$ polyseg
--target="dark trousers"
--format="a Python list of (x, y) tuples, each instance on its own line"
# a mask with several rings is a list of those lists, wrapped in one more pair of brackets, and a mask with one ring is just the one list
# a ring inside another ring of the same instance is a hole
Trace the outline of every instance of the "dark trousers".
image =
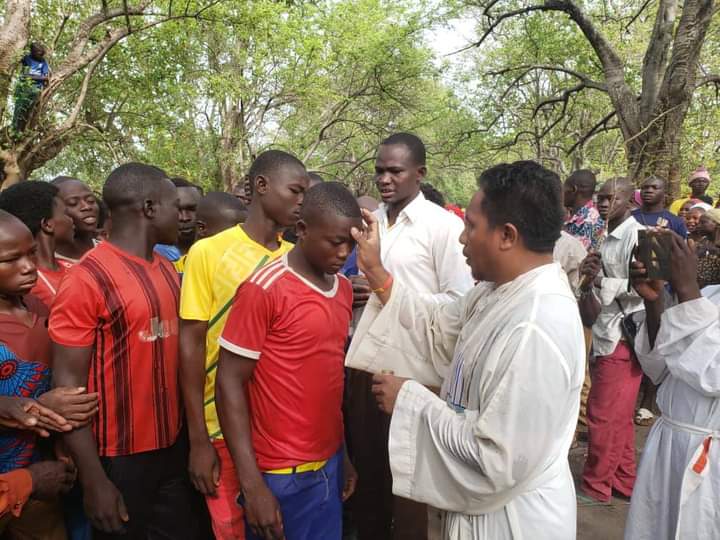
[(114, 534), (93, 531), (93, 540), (195, 540), (208, 538), (207, 517), (202, 497), (192, 487), (187, 473), (188, 447), (186, 436), (181, 435), (176, 443), (169, 448), (125, 456), (100, 458), (108, 477), (122, 494), (129, 516), (124, 533)]
[(349, 501), (352, 514), (352, 520), (358, 531), (358, 540), (427, 540), (427, 505), (392, 495), (392, 477), (389, 465), (388, 445), (390, 417), (378, 409), (375, 398), (371, 392), (372, 374), (358, 370), (348, 369), (347, 376), (345, 412), (346, 427), (352, 460), (358, 473), (358, 482), (356, 491)]

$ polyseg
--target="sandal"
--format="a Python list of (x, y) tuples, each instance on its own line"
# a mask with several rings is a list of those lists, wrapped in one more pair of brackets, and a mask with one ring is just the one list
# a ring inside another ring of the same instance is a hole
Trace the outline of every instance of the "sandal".
[(635, 424), (639, 426), (649, 426), (653, 424), (655, 420), (655, 416), (652, 412), (645, 408), (640, 408), (636, 413), (634, 420)]

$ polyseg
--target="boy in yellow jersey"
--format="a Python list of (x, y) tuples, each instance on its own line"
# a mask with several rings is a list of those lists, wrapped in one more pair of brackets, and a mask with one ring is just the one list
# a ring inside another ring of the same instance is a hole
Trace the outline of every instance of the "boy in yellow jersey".
[(216, 538), (220, 540), (245, 539), (242, 509), (234, 503), (240, 488), (235, 470), (220, 429), (215, 406), (215, 377), (219, 350), (218, 343), (237, 287), (257, 269), (287, 252), (292, 246), (279, 238), (282, 231), (296, 222), (309, 180), (305, 167), (296, 157), (281, 151), (272, 150), (259, 155), (252, 165), (249, 174), (253, 194), (246, 222), (197, 242), (188, 253), (182, 286), (180, 309), (180, 379), (190, 438), (189, 470), (194, 485), (206, 498)]

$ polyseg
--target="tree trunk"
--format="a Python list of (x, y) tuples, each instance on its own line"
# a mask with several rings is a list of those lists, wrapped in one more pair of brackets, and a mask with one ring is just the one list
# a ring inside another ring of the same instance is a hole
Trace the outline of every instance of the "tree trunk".
[(11, 83), (14, 72), (29, 38), (32, 0), (6, 0), (3, 23), (0, 27), (0, 104), (1, 110), (0, 119), (4, 118), (4, 110), (10, 90)]

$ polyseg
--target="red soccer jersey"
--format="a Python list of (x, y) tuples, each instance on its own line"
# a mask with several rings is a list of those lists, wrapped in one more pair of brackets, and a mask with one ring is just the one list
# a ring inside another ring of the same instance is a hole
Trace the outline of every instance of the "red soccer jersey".
[(171, 263), (156, 255), (152, 263), (124, 252), (108, 242), (104, 242), (85, 256), (82, 261), (72, 268), (62, 282), (54, 303), (50, 319), (50, 336), (55, 343), (71, 347), (93, 347), (88, 379), (88, 392), (99, 392), (100, 408), (93, 425), (100, 456), (120, 456), (168, 447), (175, 442), (181, 424), (178, 382), (178, 315), (179, 279)]
[(57, 260), (58, 270), (56, 271), (38, 267), (38, 279), (36, 284), (31, 293), (41, 300), (46, 306), (51, 307), (62, 280), (69, 270), (73, 265), (67, 261)]
[(241, 356), (259, 360), (248, 388), (253, 446), (260, 470), (270, 470), (327, 459), (337, 452), (343, 441), (342, 401), (344, 378), (344, 347), (351, 317), (352, 289), (350, 282), (343, 276), (335, 276), (335, 285), (331, 291), (322, 291), (290, 269), (285, 256), (260, 270), (238, 288), (221, 340), (220, 346)]

